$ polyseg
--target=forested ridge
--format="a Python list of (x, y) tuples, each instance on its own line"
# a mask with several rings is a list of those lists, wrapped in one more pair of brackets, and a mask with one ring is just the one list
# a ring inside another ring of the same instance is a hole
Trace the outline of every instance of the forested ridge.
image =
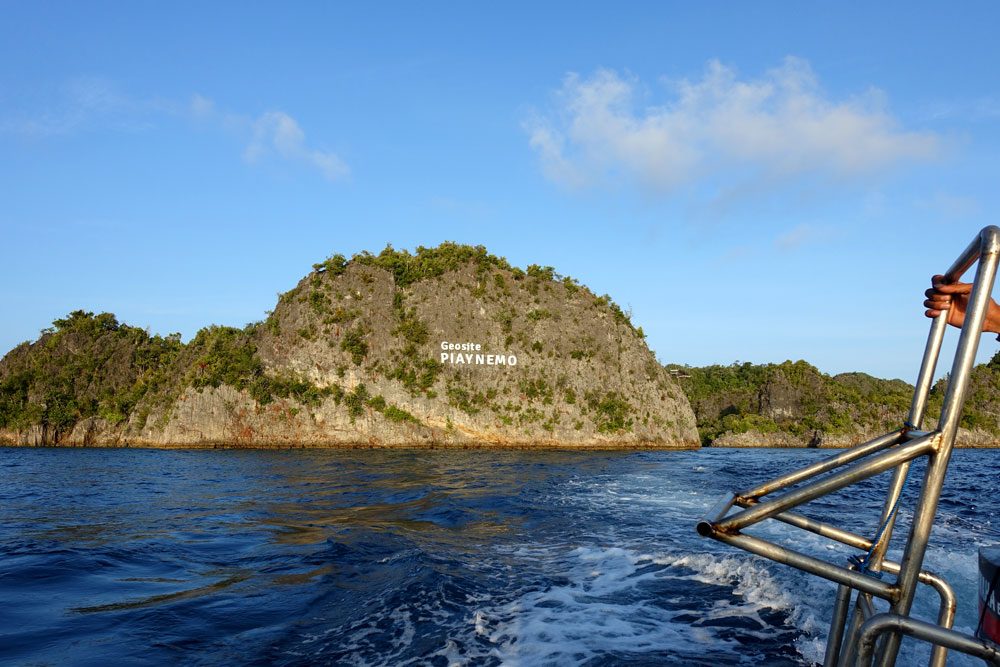
[[(668, 365), (678, 379), (695, 412), (702, 445), (724, 444), (745, 433), (766, 441), (819, 445), (825, 442), (846, 443), (853, 437), (900, 428), (907, 415), (914, 390), (912, 385), (901, 380), (885, 380), (860, 372), (827, 375), (804, 360), (771, 364), (738, 363), (701, 367)], [(979, 365), (973, 371), (961, 424), (963, 429), (977, 434), (977, 443), (983, 445), (992, 439), (1000, 443), (1000, 352), (987, 363)], [(946, 386), (946, 377), (932, 387), (927, 413), (931, 417), (939, 413)]]

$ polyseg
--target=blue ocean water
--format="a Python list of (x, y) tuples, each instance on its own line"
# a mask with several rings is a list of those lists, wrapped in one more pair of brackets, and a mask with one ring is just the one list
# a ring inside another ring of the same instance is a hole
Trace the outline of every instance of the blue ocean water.
[[(464, 451), (284, 451), (33, 449), (0, 448), (0, 663), (20, 665), (313, 665), (808, 665), (821, 659), (834, 585), (697, 536), (694, 523), (722, 494), (830, 454), (814, 450), (723, 450), (621, 453)], [(960, 597), (956, 627), (971, 632), (976, 623), (977, 548), (1000, 542), (1000, 450), (956, 451), (925, 566), (948, 578)], [(882, 475), (850, 493), (812, 504), (803, 512), (872, 534), (888, 478)], [(761, 527), (755, 534), (795, 543), (796, 548), (835, 560), (848, 554), (820, 539), (777, 525)], [(936, 615), (936, 596), (922, 590), (916, 611), (929, 619)], [(906, 640), (901, 665), (927, 655), (926, 647)], [(908, 526), (911, 493), (902, 502), (901, 521)], [(956, 655), (950, 664), (982, 664)], [(910, 476), (912, 487), (921, 477), (919, 466)]]

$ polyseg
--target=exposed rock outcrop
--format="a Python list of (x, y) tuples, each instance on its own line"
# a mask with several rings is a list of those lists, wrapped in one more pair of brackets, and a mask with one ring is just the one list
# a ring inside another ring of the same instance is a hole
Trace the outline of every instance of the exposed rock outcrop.
[(176, 337), (152, 337), (105, 314), (74, 313), (34, 343), (21, 345), (0, 361), (0, 439), (15, 444), (197, 446), (459, 446), (698, 447), (694, 416), (676, 381), (656, 362), (641, 333), (614, 303), (546, 267), (515, 268), (479, 248), (446, 244), (412, 254), (387, 249), (377, 256), (331, 257), (284, 294), (267, 320), (242, 330), (210, 326), (185, 345)]

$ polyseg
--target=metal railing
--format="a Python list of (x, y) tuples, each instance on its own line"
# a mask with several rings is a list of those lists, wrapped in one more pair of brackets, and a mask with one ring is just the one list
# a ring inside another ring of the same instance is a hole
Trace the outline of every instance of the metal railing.
[[(880, 667), (894, 666), (903, 634), (932, 643), (931, 667), (944, 667), (948, 648), (970, 654), (1000, 666), (1000, 646), (951, 630), (957, 605), (951, 587), (941, 578), (921, 568), (959, 425), (965, 397), (1000, 260), (1000, 227), (986, 226), (945, 273), (945, 283), (957, 282), (974, 263), (978, 265), (937, 426), (932, 432), (921, 428), (947, 323), (947, 311), (932, 321), (908, 417), (900, 429), (840, 452), (821, 461), (726, 497), (697, 524), (699, 534), (838, 583), (824, 663), (826, 667), (876, 664)], [(801, 505), (889, 470), (894, 470), (875, 533), (871, 539), (790, 511)], [(770, 518), (866, 552), (839, 566), (741, 531)], [(924, 456), (928, 460), (900, 563), (884, 560), (897, 518), (897, 509), (911, 462)], [(909, 617), (918, 582), (934, 588), (941, 598), (936, 625)], [(874, 597), (889, 602), (888, 613), (877, 613)], [(882, 574), (895, 576), (895, 581), (883, 581)]]

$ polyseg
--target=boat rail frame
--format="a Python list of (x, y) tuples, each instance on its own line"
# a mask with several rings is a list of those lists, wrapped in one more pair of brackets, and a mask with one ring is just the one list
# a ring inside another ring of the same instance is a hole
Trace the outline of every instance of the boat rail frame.
[[(943, 578), (921, 569), (959, 426), (967, 390), (1000, 261), (1000, 227), (988, 226), (980, 232), (944, 274), (944, 283), (955, 283), (975, 264), (977, 269), (936, 429), (927, 431), (921, 429), (947, 324), (947, 310), (932, 320), (908, 416), (900, 429), (839, 452), (827, 458), (724, 498), (696, 525), (699, 534), (838, 583), (824, 661), (824, 667), (876, 664), (880, 667), (895, 665), (903, 634), (932, 644), (930, 667), (945, 667), (948, 649), (974, 655), (1000, 667), (1000, 645), (952, 630), (957, 605), (952, 589)], [(871, 539), (791, 511), (796, 507), (892, 469), (892, 473), (875, 536)], [(741, 531), (770, 518), (865, 552), (864, 567), (858, 567), (859, 560), (840, 566)], [(911, 463), (922, 456), (928, 459), (900, 563), (885, 560), (897, 515), (896, 511)], [(935, 589), (941, 598), (936, 624), (910, 617), (918, 582)], [(877, 613), (873, 598), (889, 602), (889, 612)], [(884, 574), (896, 577), (894, 581), (883, 581)]]

